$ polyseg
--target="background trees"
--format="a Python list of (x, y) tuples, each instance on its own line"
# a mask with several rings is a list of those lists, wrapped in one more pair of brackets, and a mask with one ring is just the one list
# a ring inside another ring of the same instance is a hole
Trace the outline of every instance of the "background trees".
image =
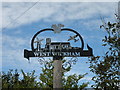
[(120, 79), (119, 74), (120, 76), (120, 70), (119, 72), (120, 68), (120, 19), (117, 18), (117, 21), (114, 23), (110, 23), (112, 22), (105, 23), (103, 20), (103, 25), (100, 26), (100, 28), (104, 28), (104, 29), (107, 33), (107, 37), (106, 35), (102, 41), (103, 41), (103, 46), (104, 46), (108, 47), (108, 51), (106, 51), (105, 55), (100, 57), (101, 56), (95, 56), (89, 59), (90, 63), (90, 67), (92, 72), (96, 74), (97, 75), (93, 77), (92, 80), (95, 81), (95, 85), (92, 86), (95, 87), (97, 89), (99, 88), (107, 90), (118, 90), (119, 82), (120, 84)]
[[(16, 69), (14, 73), (13, 74), (13, 70), (10, 70), (6, 73), (3, 72), (2, 75), (2, 87), (5, 88), (47, 88), (52, 89), (53, 87), (53, 66), (52, 68), (53, 61), (51, 60), (43, 65), (45, 66), (43, 67), (42, 68), (42, 73), (40, 73), (39, 80), (41, 81), (36, 80), (37, 78), (37, 76), (35, 76), (35, 70), (34, 70), (30, 73), (26, 73), (22, 70), (21, 69), (22, 75), (23, 78), (20, 78), (20, 75)], [(81, 79), (87, 74), (81, 75), (74, 74), (72, 75), (66, 76), (65, 73), (70, 71), (72, 67), (70, 64), (68, 67), (63, 70), (63, 88), (78, 88), (82, 89), (86, 87), (87, 87), (88, 83), (82, 83), (82, 85), (79, 84), (80, 79)], [(66, 60), (63, 60), (63, 63), (66, 63)]]
[(25, 73), (23, 72), (25, 71), (21, 70), (23, 78), (21, 79), (20, 80), (20, 75), (17, 71), (16, 69), (14, 73), (13, 74), (13, 70), (10, 70), (6, 73), (3, 72), (2, 75), (2, 88), (9, 88), (7, 89), (14, 88), (38, 88), (39, 86), (39, 85), (35, 79), (36, 79), (36, 76), (34, 75), (35, 71), (33, 71), (30, 73)]

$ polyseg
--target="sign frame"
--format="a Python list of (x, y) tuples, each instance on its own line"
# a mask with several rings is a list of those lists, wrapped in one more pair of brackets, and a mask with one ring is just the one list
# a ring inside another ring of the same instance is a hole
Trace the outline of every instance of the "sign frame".
[[(48, 28), (47, 29), (43, 29), (37, 32), (33, 37), (31, 41), (31, 51), (30, 51), (26, 49), (24, 49), (24, 57), (28, 59), (28, 61), (30, 57), (86, 57), (93, 56), (93, 52), (92, 48), (88, 45), (87, 46), (88, 50), (83, 50), (84, 48), (84, 42), (82, 36), (76, 31), (72, 29), (66, 28), (61, 29), (60, 33), (61, 32), (64, 31), (68, 31), (72, 32), (76, 34), (73, 38), (73, 39), (77, 37), (79, 37), (79, 39), (81, 42), (81, 47), (76, 47), (76, 50), (73, 46), (72, 49), (62, 49), (62, 51), (58, 50), (51, 51), (53, 50), (49, 51), (48, 50), (38, 51), (36, 52), (35, 48), (34, 47), (34, 43), (35, 39), (41, 32), (50, 31), (54, 32), (54, 29)], [(65, 55), (61, 54), (63, 55), (58, 54), (60, 55), (56, 54), (57, 52), (60, 53), (64, 53), (62, 52), (66, 53), (70, 53), (68, 52), (75, 53), (76, 51), (76, 53), (74, 56), (73, 54)], [(46, 53), (47, 54), (48, 53), (50, 55), (43, 55), (39, 53)], [(53, 53), (52, 52), (56, 53), (54, 55), (49, 53)], [(69, 38), (68, 42), (70, 40)], [(80, 55), (77, 54), (78, 52), (79, 54)]]

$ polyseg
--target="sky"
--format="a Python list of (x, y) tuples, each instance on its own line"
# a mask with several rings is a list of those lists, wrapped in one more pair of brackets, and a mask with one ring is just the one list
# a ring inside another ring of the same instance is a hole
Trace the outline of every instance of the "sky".
[[(117, 2), (86, 2), (74, 2), (52, 2), (54, 0), (51, 0), (51, 2), (42, 2), (39, 1), (38, 3), (34, 2), (24, 2), (21, 0), (21, 2), (11, 2), (7, 2), (7, 0), (5, 0), (5, 1), (1, 3), (1, 8), (2, 12), (0, 20), (2, 21), (0, 25), (3, 25), (1, 26), (0, 41), (1, 39), (0, 45), (1, 49), (2, 49), (0, 53), (2, 59), (1, 60), (2, 71), (6, 72), (10, 69), (18, 69), (19, 72), (22, 68), (25, 72), (31, 72), (32, 70), (36, 70), (36, 75), (39, 75), (41, 72), (41, 67), (44, 67), (38, 62), (37, 58), (31, 58), (30, 60), (30, 64), (29, 61), (25, 58), (24, 57), (24, 49), (32, 50), (31, 49), (31, 40), (34, 34), (41, 30), (46, 28), (50, 28), (54, 24), (63, 24), (64, 28), (68, 28), (73, 29), (79, 33), (82, 37), (84, 41), (84, 49), (86, 49), (87, 44), (91, 47), (93, 48), (93, 52), (95, 56), (100, 55), (100, 56), (104, 55), (107, 48), (103, 47), (102, 44), (103, 44), (102, 40), (106, 34), (105, 30), (104, 29), (100, 29), (100, 25), (102, 25), (102, 22), (100, 18), (101, 16), (106, 22), (108, 21), (115, 22), (115, 15), (113, 14), (117, 13)], [(89, 66), (88, 59), (87, 57), (78, 57), (78, 61), (77, 61), (76, 65), (73, 65), (72, 70), (65, 75), (78, 74), (82, 74), (89, 73), (80, 81), (83, 82), (90, 82), (90, 84), (93, 84), (93, 80), (92, 82), (91, 79), (94, 75), (94, 74), (90, 72)], [(49, 33), (44, 34), (39, 38), (45, 38), (49, 36), (51, 37), (53, 41), (65, 41), (66, 36), (70, 37), (71, 33), (67, 32), (64, 33), (59, 34)], [(25, 11), (32, 6), (33, 4), (34, 6), (26, 12)], [(66, 59), (70, 60), (70, 58), (64, 58)], [(44, 58), (47, 60), (50, 58)], [(74, 44), (73, 41), (72, 44)], [(28, 1), (30, 0), (25, 0)]]

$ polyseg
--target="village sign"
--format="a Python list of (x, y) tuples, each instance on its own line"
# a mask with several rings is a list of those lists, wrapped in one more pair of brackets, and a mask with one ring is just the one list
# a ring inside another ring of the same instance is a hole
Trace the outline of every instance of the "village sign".
[[(93, 52), (91, 47), (88, 44), (87, 46), (88, 50), (83, 50), (84, 48), (84, 43), (83, 39), (79, 33), (72, 29), (68, 28), (62, 28), (62, 29), (60, 28), (64, 26), (61, 24), (57, 24), (59, 25), (52, 25), (52, 28), (49, 28), (38, 31), (33, 37), (31, 41), (31, 48), (32, 50), (30, 51), (26, 49), (24, 49), (24, 57), (28, 59), (28, 61), (30, 57), (86, 57), (93, 56)], [(41, 47), (41, 42), (45, 39), (38, 39), (41, 37), (38, 37), (39, 34), (43, 32), (47, 32), (45, 31), (50, 31), (54, 33), (60, 33), (66, 31), (72, 32), (76, 35), (72, 36), (70, 36), (67, 41), (68, 42), (52, 42), (51, 38), (47, 37), (49, 38), (45, 38), (46, 42), (44, 47)], [(71, 46), (70, 40), (71, 42), (71, 40), (75, 40), (73, 41), (76, 42), (80, 41), (81, 43), (82, 44), (77, 47), (75, 47)], [(79, 39), (76, 39), (77, 38)]]

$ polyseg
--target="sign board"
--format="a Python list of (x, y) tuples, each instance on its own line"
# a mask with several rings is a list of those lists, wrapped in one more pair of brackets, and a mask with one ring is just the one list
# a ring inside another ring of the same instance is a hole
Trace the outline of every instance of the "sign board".
[[(87, 45), (88, 50), (83, 50), (84, 46), (84, 44), (83, 39), (79, 33), (72, 29), (66, 28), (62, 29), (59, 27), (55, 25), (53, 25), (53, 29), (49, 28), (50, 29), (44, 29), (37, 32), (33, 37), (31, 43), (31, 48), (32, 50), (30, 51), (26, 49), (24, 49), (24, 57), (28, 59), (31, 57), (86, 57), (93, 56), (93, 52), (91, 47)], [(44, 39), (39, 40), (38, 36), (41, 32), (45, 32), (46, 31), (50, 31), (54, 33), (58, 33), (66, 31), (72, 32), (76, 35), (72, 36), (70, 36), (66, 42), (54, 42), (50, 39), (52, 38), (47, 37), (49, 38), (45, 38), (46, 40), (45, 46), (43, 47), (41, 47), (41, 43), (43, 40)], [(75, 47), (71, 46), (70, 40), (71, 42), (71, 40), (75, 40), (73, 41), (76, 42), (81, 41), (81, 46)], [(62, 25), (58, 25), (61, 26), (62, 28)], [(36, 42), (36, 46), (35, 44)], [(79, 39), (76, 39), (77, 38)]]

